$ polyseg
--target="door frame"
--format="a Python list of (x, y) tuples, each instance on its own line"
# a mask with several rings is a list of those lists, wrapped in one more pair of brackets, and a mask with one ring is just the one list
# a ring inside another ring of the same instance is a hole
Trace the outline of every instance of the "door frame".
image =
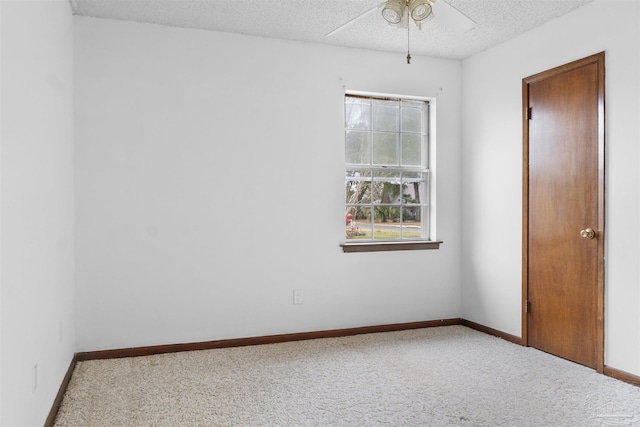
[(605, 225), (604, 215), (605, 211), (605, 52), (601, 52), (522, 79), (523, 142), (523, 165), (522, 250), (522, 346), (528, 346), (528, 285), (529, 210), (529, 84), (594, 63), (598, 70), (598, 83), (597, 141), (598, 145), (597, 222), (597, 290), (596, 301), (597, 313), (596, 336), (596, 370), (600, 373), (604, 373), (604, 321), (605, 299), (604, 285), (605, 279), (604, 271)]

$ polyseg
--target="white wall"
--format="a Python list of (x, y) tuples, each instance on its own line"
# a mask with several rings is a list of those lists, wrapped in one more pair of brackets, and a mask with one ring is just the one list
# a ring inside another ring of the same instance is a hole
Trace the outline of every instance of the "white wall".
[[(77, 194), (77, 351), (255, 336), (456, 317), (460, 316), (460, 101), (461, 62), (416, 57), (410, 66), (398, 55), (125, 22), (75, 17), (76, 190)], [(438, 97), (438, 238), (445, 241), (440, 250), (344, 254), (338, 245), (343, 239), (344, 143), (342, 106), (344, 89)], [(304, 305), (292, 305), (293, 288), (304, 289)]]
[[(0, 101), (0, 261), (2, 258), (2, 199), (1, 195), (2, 179), (1, 167), (2, 159), (2, 102)], [(3, 377), (2, 372), (3, 368), (2, 359), (3, 361), (2, 352), (2, 328), (0, 322), (0, 424), (2, 421), (2, 391)], [(2, 30), (0, 27), (0, 100), (2, 94)], [(2, 310), (2, 272), (0, 268), (0, 320), (1, 322)], [(2, 12), (3, 8), (2, 3), (0, 0), (0, 26), (2, 22)], [(1, 267), (1, 260), (0, 265)]]
[[(2, 250), (2, 198), (1, 194), (2, 180), (1, 166), (2, 162), (2, 125), (3, 121), (2, 116), (2, 102), (0, 101), (0, 266), (1, 268)], [(2, 403), (3, 376), (2, 373), (3, 369), (2, 342), (2, 328), (0, 323), (0, 424), (3, 418)], [(0, 100), (2, 96), (2, 39), (3, 41), (2, 30), (0, 27)], [(2, 318), (2, 271), (0, 267), (0, 322)], [(2, 1), (0, 1), (0, 26), (2, 22), (3, 10)]]
[(521, 214), (522, 192), (521, 81), (525, 77), (601, 51), (606, 51), (606, 251), (605, 364), (635, 374), (640, 374), (639, 275), (638, 261), (640, 254), (639, 208), (640, 170), (638, 119), (640, 115), (640, 22), (637, 1), (599, 0), (503, 44), (463, 61), (463, 193), (463, 317), (515, 335), (521, 336)]
[[(1, 273), (2, 417), (0, 424), (4, 426), (35, 426), (43, 424), (75, 351), (74, 272), (73, 101), (72, 79), (73, 29), (71, 12), (68, 1), (3, 1), (0, 5), (2, 9), (2, 47), (1, 209)], [(37, 363), (37, 386), (34, 382), (34, 368)]]

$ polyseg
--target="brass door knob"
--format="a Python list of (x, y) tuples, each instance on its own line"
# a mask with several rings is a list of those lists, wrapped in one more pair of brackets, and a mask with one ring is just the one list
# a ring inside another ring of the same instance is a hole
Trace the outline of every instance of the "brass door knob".
[(580, 232), (581, 237), (588, 239), (592, 239), (596, 236), (596, 232), (592, 229), (590, 228), (588, 228), (580, 231), (582, 232)]

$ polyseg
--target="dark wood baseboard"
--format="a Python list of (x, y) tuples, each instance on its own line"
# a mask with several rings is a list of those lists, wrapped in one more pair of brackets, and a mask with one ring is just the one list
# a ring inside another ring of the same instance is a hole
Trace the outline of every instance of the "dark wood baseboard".
[(44, 427), (53, 427), (59, 410), (63, 399), (74, 371), (77, 361), (77, 356), (75, 353), (67, 371), (64, 377), (51, 409), (45, 421)]
[(389, 332), (442, 326), (461, 325), (461, 318), (446, 319), (382, 325), (319, 331), (243, 338), (219, 340), (203, 342), (163, 345), (85, 352), (77, 353), (77, 360), (79, 361), (134, 357), (179, 352), (257, 345), (316, 339), (343, 337), (363, 334)]
[(604, 370), (604, 374), (627, 383), (640, 387), (640, 376), (639, 376), (605, 365)]
[(486, 326), (464, 319), (461, 319), (461, 325), (465, 326), (478, 331), (501, 338), (507, 341), (520, 345), (522, 344), (521, 338)]

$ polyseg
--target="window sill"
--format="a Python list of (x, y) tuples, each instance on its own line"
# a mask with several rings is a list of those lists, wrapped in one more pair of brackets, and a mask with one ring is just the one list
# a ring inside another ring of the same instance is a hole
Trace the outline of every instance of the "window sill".
[(365, 242), (347, 242), (340, 244), (340, 245), (345, 253), (350, 252), (363, 252), (386, 251), (411, 250), (425, 250), (438, 249), (442, 241), (426, 241), (422, 240), (420, 241), (395, 241), (373, 242), (369, 241)]

